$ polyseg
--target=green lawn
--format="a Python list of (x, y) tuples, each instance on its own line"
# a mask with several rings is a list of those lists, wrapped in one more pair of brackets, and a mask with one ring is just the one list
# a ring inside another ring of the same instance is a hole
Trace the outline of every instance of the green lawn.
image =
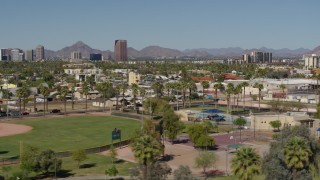
[[(104, 175), (106, 169), (110, 167), (111, 165), (111, 161), (110, 157), (98, 154), (91, 154), (89, 155), (88, 155), (86, 160), (81, 163), (82, 167), (79, 169), (76, 162), (70, 158), (63, 158), (62, 161), (62, 169), (60, 173), (56, 173), (58, 177), (82, 176), (91, 175)], [(129, 162), (119, 160), (115, 165), (119, 172), (119, 175), (128, 176), (130, 175), (129, 170), (131, 168), (135, 166), (136, 166), (136, 164)], [(8, 173), (10, 177), (13, 173), (17, 172), (21, 172), (19, 165), (13, 165)], [(6, 173), (1, 171), (3, 170), (0, 167), (0, 174), (6, 175)], [(35, 176), (36, 174), (31, 172), (30, 176)]]
[(39, 119), (15, 121), (16, 124), (22, 124), (32, 126), (33, 130), (27, 133), (13, 136), (3, 137), (0, 138), (0, 158), (16, 156), (19, 154), (19, 142), (22, 141), (24, 146), (27, 145), (32, 145), (42, 149), (51, 149), (55, 151), (62, 151), (80, 149), (99, 146), (111, 143), (111, 131), (115, 128), (122, 129), (122, 139), (127, 139), (131, 137), (135, 130), (140, 126), (140, 122), (119, 117), (87, 116), (79, 116), (77, 117), (52, 118), (43, 120)]

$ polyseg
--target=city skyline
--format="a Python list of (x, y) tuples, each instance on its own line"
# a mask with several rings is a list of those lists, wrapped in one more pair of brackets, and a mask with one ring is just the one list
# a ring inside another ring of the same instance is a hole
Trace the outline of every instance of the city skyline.
[(31, 49), (41, 44), (47, 49), (56, 50), (80, 40), (90, 44), (94, 49), (112, 50), (114, 39), (126, 39), (129, 47), (140, 49), (150, 45), (154, 45), (181, 50), (197, 48), (216, 48), (239, 47), (246, 49), (265, 47), (277, 49), (284, 48), (294, 49), (303, 48), (312, 49), (320, 45), (318, 34), (320, 26), (317, 22), (317, 9), (320, 3), (314, 0), (304, 2), (287, 0), (279, 2), (274, 0), (265, 2), (249, 0), (239, 2), (233, 1), (186, 1), (182, 2), (174, 1), (125, 1), (121, 2), (117, 1), (84, 1), (79, 0), (44, 2), (37, 0), (25, 1), (18, 0), (14, 1), (6, 1), (1, 4), (3, 8), (0, 14), (3, 18), (2, 23), (7, 25), (0, 30), (3, 35), (0, 42), (0, 48), (12, 48)]

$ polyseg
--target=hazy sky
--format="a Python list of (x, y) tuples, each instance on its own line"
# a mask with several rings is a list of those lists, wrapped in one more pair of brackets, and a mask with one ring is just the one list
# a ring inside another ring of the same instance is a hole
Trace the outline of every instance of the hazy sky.
[(127, 39), (129, 47), (133, 47), (139, 50), (149, 45), (155, 45), (182, 50), (190, 48), (221, 48), (228, 47), (259, 48), (263, 46), (271, 48), (289, 48), (294, 49), (302, 47), (312, 49), (320, 44), (320, 21), (319, 16), (320, 0), (190, 0), (7, 0), (0, 3), (0, 13), (1, 21), (0, 30), (1, 34), (0, 41), (0, 48), (15, 47), (24, 49), (33, 48), (40, 44), (44, 45), (46, 49), (57, 50), (81, 40), (93, 48), (104, 50), (113, 50), (114, 39)]

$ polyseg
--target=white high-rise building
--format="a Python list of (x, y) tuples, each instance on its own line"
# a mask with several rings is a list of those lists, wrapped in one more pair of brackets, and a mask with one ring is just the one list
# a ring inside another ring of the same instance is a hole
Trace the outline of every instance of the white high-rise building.
[(71, 54), (71, 59), (75, 60), (79, 60), (83, 58), (82, 57), (81, 52), (77, 51), (73, 51)]
[(312, 68), (320, 68), (320, 56), (316, 54), (305, 54), (304, 56), (303, 54), (304, 63), (305, 61), (305, 66), (307, 69)]

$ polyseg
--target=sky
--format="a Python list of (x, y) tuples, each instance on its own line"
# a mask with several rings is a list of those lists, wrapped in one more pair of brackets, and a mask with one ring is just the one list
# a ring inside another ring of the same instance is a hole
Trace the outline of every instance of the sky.
[(115, 39), (124, 39), (128, 41), (128, 46), (139, 50), (150, 45), (154, 45), (181, 50), (196, 48), (224, 48), (228, 47), (255, 48), (265, 47), (278, 49), (283, 48), (295, 49), (300, 48), (312, 49), (320, 45), (319, 0), (223, 0), (50, 0), (9, 0), (1, 1), (0, 48), (14, 48), (29, 49), (34, 48), (39, 44), (44, 45), (46, 49), (57, 50), (73, 44), (78, 41), (82, 41), (93, 48), (103, 50), (113, 50)]

